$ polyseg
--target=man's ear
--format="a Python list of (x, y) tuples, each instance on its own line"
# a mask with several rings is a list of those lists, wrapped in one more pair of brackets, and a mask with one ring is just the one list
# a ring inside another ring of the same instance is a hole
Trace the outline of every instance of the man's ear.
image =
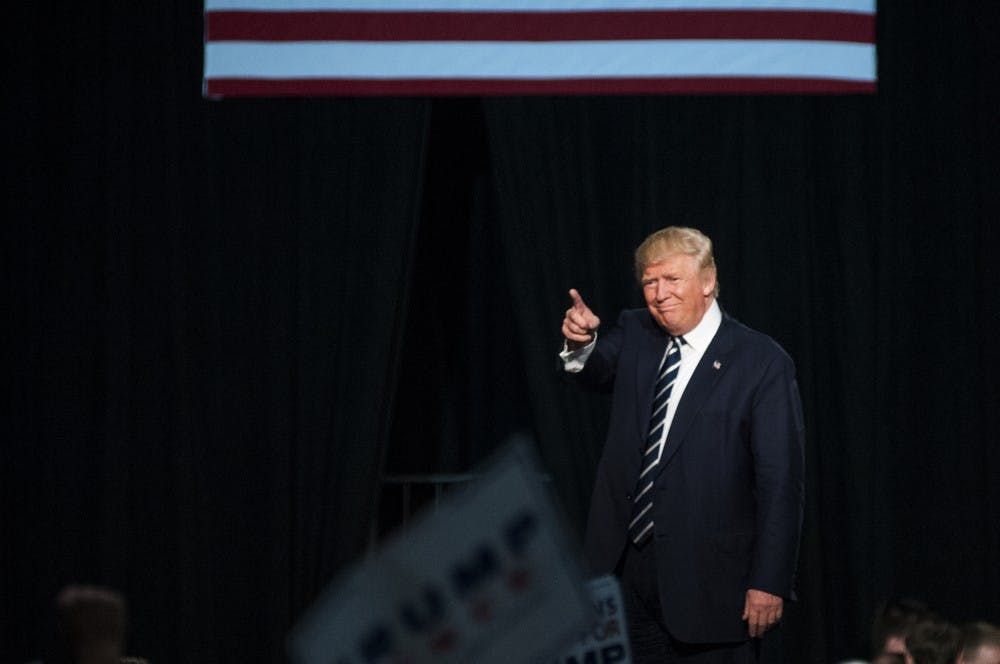
[(715, 290), (717, 277), (715, 269), (709, 268), (703, 269), (701, 274), (702, 290), (703, 296), (707, 297), (713, 294)]

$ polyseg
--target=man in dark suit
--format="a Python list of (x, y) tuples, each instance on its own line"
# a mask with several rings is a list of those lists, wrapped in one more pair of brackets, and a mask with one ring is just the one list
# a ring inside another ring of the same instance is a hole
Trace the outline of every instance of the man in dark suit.
[(565, 370), (589, 387), (612, 390), (611, 418), (595, 484), (585, 540), (586, 555), (595, 573), (615, 572), (621, 579), (635, 662), (690, 662), (727, 664), (756, 661), (760, 637), (780, 620), (784, 600), (792, 598), (803, 507), (803, 423), (793, 361), (773, 340), (723, 315), (717, 302), (718, 286), (711, 241), (696, 229), (669, 227), (649, 236), (636, 251), (636, 272), (648, 307), (624, 311), (613, 328), (597, 334), (600, 321), (575, 289), (561, 328), (567, 344), (561, 355)]

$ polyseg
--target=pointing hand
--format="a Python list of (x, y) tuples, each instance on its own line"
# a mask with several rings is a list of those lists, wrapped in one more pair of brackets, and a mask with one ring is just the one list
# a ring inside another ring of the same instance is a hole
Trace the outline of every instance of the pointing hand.
[(587, 306), (576, 289), (570, 289), (569, 294), (572, 300), (572, 306), (566, 311), (562, 326), (562, 332), (566, 340), (568, 349), (573, 350), (586, 346), (594, 340), (594, 333), (600, 325), (600, 320)]

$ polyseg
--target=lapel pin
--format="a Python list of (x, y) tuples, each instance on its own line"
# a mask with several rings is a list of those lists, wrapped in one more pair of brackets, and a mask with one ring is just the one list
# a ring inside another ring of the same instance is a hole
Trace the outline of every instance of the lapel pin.
[(722, 365), (720, 361), (716, 360), (717, 361), (714, 361), (712, 367), (716, 370), (720, 370)]

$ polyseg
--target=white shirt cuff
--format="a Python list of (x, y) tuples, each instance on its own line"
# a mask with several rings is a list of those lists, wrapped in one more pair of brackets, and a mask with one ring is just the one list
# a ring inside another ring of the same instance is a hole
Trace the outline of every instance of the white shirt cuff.
[(571, 373), (578, 373), (583, 369), (588, 358), (593, 351), (596, 344), (597, 335), (595, 331), (593, 341), (586, 346), (575, 350), (569, 350), (565, 341), (563, 348), (559, 355), (563, 362), (564, 371)]

